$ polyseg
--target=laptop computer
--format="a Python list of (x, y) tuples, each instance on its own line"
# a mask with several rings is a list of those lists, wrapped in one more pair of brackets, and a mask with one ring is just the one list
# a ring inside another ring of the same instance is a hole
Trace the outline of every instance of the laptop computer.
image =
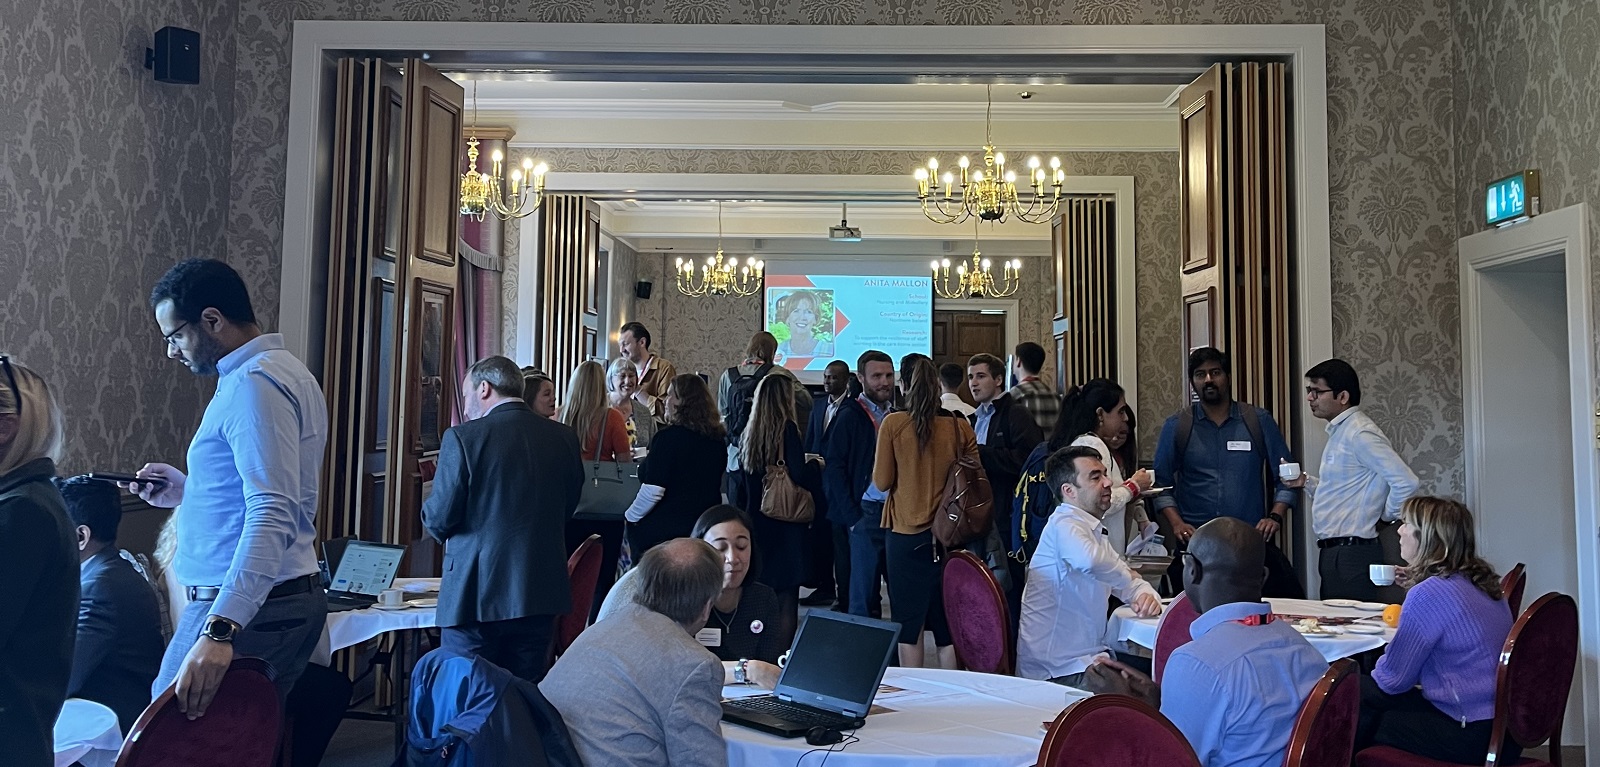
[(798, 632), (787, 663), (772, 694), (722, 702), (723, 720), (787, 738), (797, 737), (818, 726), (840, 729), (854, 729), (863, 725), (897, 642), (899, 627), (896, 623), (829, 611), (812, 610), (807, 613)]
[(368, 608), (376, 603), (379, 593), (392, 586), (400, 562), (406, 550), (405, 546), (370, 542), (346, 538), (325, 542), (324, 553), (331, 576), (328, 589), (328, 611), (335, 612)]

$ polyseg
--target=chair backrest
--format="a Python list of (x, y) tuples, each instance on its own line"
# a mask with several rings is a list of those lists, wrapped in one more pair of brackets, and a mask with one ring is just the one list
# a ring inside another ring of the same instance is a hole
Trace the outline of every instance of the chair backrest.
[(1145, 703), (1123, 695), (1096, 695), (1075, 703), (1060, 714), (1048, 729), (1036, 761), (1037, 767), (1198, 767), (1200, 762), (1186, 739), (1168, 719)]
[(602, 549), (599, 535), (590, 535), (569, 557), (568, 565), (572, 610), (559, 618), (553, 648), (553, 655), (561, 655), (586, 627), (591, 610), (602, 560)]
[(957, 659), (963, 668), (978, 672), (1011, 675), (1013, 671), (1010, 615), (1005, 596), (997, 580), (984, 561), (967, 551), (953, 551), (948, 556), (942, 574), (942, 592), (945, 610)]
[(1180, 593), (1168, 606), (1159, 624), (1155, 644), (1153, 649), (1152, 678), (1158, 683), (1162, 680), (1166, 663), (1172, 652), (1191, 641), (1190, 626), (1199, 614), (1185, 593)]
[(134, 724), (117, 757), (116, 767), (164, 767), (180, 765), (195, 767), (271, 767), (279, 744), (281, 717), (278, 694), (266, 662), (255, 658), (239, 658), (231, 664), (204, 715), (192, 721), (179, 710), (175, 695), (175, 685), (169, 687), (153, 700)]
[(1321, 680), (1315, 685), (1302, 705), (1294, 724), (1284, 762), (1284, 767), (1346, 767), (1351, 764), (1360, 703), (1360, 689), (1356, 663), (1349, 659), (1340, 659), (1333, 662)]
[(1525, 565), (1519, 562), (1502, 578), (1502, 590), (1514, 620), (1519, 616), (1526, 584), (1525, 577)]
[(1496, 765), (1507, 735), (1524, 748), (1536, 747), (1548, 740), (1558, 743), (1576, 663), (1579, 639), (1577, 606), (1571, 596), (1550, 592), (1536, 600), (1513, 626), (1504, 646), (1497, 676), (1495, 714), (1487, 765)]

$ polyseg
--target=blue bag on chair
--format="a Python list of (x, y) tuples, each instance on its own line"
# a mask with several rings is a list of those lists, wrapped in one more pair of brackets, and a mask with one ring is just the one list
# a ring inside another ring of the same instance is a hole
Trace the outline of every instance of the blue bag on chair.
[(405, 746), (395, 763), (396, 767), (485, 767), (513, 764), (535, 767), (582, 767), (564, 721), (536, 686), (483, 659), (437, 649), (424, 655), (415, 666)]

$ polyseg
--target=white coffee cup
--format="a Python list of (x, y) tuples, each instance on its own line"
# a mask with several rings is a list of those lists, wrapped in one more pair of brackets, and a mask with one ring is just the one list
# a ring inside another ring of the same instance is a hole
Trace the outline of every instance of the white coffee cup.
[(1281, 479), (1288, 481), (1292, 481), (1299, 478), (1302, 472), (1300, 464), (1296, 463), (1284, 463), (1279, 465), (1279, 475)]
[(1391, 585), (1395, 582), (1397, 569), (1394, 565), (1379, 564), (1369, 565), (1369, 573), (1372, 583), (1379, 586), (1386, 586)]
[(391, 588), (381, 591), (378, 597), (378, 604), (391, 607), (403, 605), (403, 592), (399, 589)]

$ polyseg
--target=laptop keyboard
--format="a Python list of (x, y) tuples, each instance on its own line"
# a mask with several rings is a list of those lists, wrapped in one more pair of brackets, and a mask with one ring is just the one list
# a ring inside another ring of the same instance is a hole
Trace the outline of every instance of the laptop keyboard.
[(808, 727), (817, 726), (837, 726), (854, 721), (847, 716), (816, 710), (782, 700), (774, 696), (761, 696), (724, 702), (725, 707), (748, 712), (764, 714), (780, 718), (796, 725)]

